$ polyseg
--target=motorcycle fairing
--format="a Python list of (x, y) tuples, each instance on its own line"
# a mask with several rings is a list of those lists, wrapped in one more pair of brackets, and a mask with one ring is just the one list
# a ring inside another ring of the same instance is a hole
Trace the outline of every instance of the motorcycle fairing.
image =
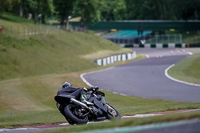
[(68, 103), (70, 102), (70, 98), (76, 98), (74, 96), (70, 95), (59, 95), (61, 96), (56, 96), (54, 97), (55, 101), (61, 104)]

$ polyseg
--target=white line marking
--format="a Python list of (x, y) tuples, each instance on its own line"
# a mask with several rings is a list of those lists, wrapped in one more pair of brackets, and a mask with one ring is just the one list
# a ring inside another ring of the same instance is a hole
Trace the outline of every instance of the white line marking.
[[(89, 74), (100, 72), (101, 72), (113, 69), (115, 67), (112, 67), (108, 68), (101, 70), (94, 71), (86, 73), (81, 74), (80, 76), (84, 83), (85, 82), (88, 86), (92, 87), (93, 85), (87, 81), (84, 77), (84, 75)], [(111, 91), (112, 93), (117, 94), (124, 96), (128, 96), (127, 95), (122, 93), (114, 92)]]
[(150, 59), (148, 58), (150, 58), (148, 54), (145, 54), (146, 58)]
[(90, 72), (81, 74), (80, 77), (83, 81), (84, 82), (89, 86), (92, 87), (93, 85), (88, 82), (84, 77), (84, 75), (89, 74), (100, 72), (101, 72), (113, 69), (115, 67), (111, 67), (109, 68), (108, 68), (100, 70)]
[(200, 88), (200, 84), (196, 84), (183, 81), (176, 79), (170, 76), (169, 77), (168, 70), (176, 65), (173, 64), (166, 69), (165, 70), (165, 76), (170, 79), (176, 82), (177, 82), (189, 85), (195, 86), (199, 86)]
[(15, 131), (19, 131), (30, 130), (34, 130), (39, 128), (16, 128), (14, 129), (0, 129), (0, 132), (4, 132)]
[(124, 116), (121, 118), (140, 118), (149, 117), (162, 115), (164, 114), (137, 114), (133, 116)]
[(190, 110), (186, 110), (181, 112), (190, 112), (195, 111), (199, 111), (200, 109), (194, 109)]
[[(131, 116), (123, 116), (120, 118), (138, 118), (149, 117), (163, 115), (167, 115), (167, 113), (162, 112), (164, 113), (162, 114), (153, 113), (151, 114), (138, 114)], [(168, 114), (173, 114), (184, 113), (190, 112), (199, 111), (200, 109), (193, 109), (189, 110), (185, 110), (178, 112), (170, 113)], [(161, 111), (160, 113), (162, 113)]]
[(114, 94), (120, 94), (117, 92), (111, 92)]
[(124, 96), (128, 96), (126, 94), (120, 93), (120, 95)]
[(80, 75), (80, 76), (84, 83), (85, 82), (88, 86), (92, 87), (94, 85), (92, 85), (84, 78), (84, 74), (85, 75), (88, 73), (84, 73)]
[(62, 126), (66, 126), (71, 124), (68, 123), (62, 123), (58, 125)]

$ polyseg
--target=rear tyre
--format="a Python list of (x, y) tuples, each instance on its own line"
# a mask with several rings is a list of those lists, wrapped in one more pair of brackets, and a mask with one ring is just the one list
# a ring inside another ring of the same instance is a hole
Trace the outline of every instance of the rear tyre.
[(107, 115), (109, 120), (112, 119), (120, 119), (121, 117), (119, 113), (115, 108), (108, 104), (107, 103), (108, 111), (107, 113), (109, 114)]
[(75, 106), (77, 105), (70, 104), (68, 105), (64, 108), (65, 115), (70, 125), (71, 124), (85, 124), (88, 122), (88, 118), (87, 114), (86, 116), (80, 116), (81, 113), (79, 107)]
[(75, 123), (70, 120), (71, 119), (67, 119), (67, 120), (70, 125), (74, 125)]

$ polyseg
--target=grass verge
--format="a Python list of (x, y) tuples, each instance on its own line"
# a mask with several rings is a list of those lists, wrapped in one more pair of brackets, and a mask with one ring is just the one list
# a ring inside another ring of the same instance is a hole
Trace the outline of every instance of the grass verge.
[(180, 62), (170, 69), (168, 72), (169, 75), (177, 79), (188, 82), (198, 84), (200, 84), (200, 69), (199, 71), (200, 65), (200, 54), (196, 54), (192, 55)]
[[(40, 26), (32, 24), (33, 22), (5, 13), (0, 19), (0, 26), (3, 27), (3, 31), (0, 35), (0, 109), (0, 128), (22, 126), (22, 125), (51, 123), (64, 121), (64, 119), (60, 117), (55, 105), (54, 97), (64, 81), (69, 81), (78, 87), (86, 85), (80, 80), (80, 72), (92, 69), (97, 69), (102, 68), (97, 65), (91, 60), (82, 57), (82, 56), (108, 50), (109, 51), (116, 53), (123, 51), (119, 46), (109, 41), (93, 35), (91, 34), (66, 31), (55, 29), (53, 33), (49, 34), (20, 34), (20, 30), (25, 28), (30, 30), (21, 30), (24, 32), (34, 32), (35, 27), (40, 30)], [(59, 115), (54, 115), (56, 111)], [(45, 28), (45, 25), (40, 25), (44, 28)], [(98, 58), (94, 54), (93, 57)], [(50, 116), (55, 116), (54, 118)]]
[[(0, 94), (0, 128), (8, 128), (19, 127), (27, 125), (36, 125), (61, 122), (65, 122), (64, 117), (60, 114), (55, 105), (54, 97), (61, 84), (65, 81), (69, 81), (77, 87), (84, 86), (86, 85), (80, 78), (81, 72), (85, 71), (101, 69), (106, 67), (100, 67), (96, 65), (91, 61), (94, 57), (96, 52), (100, 54), (94, 58), (98, 58), (106, 53), (109, 54), (116, 54), (121, 50), (120, 47), (108, 41), (89, 34), (61, 31), (57, 31), (56, 34), (45, 35), (36, 35), (19, 37), (13, 36), (9, 36), (9, 26), (14, 25), (19, 27), (25, 25), (28, 27), (32, 25), (31, 23), (19, 23), (22, 19), (18, 19), (17, 22), (9, 16), (5, 16), (0, 22), (7, 31), (8, 34), (1, 34), (0, 37)], [(121, 115), (133, 115), (139, 113), (147, 113), (159, 111), (200, 108), (199, 103), (187, 103), (175, 102), (160, 100), (147, 99), (136, 97), (126, 97), (107, 92), (105, 90), (107, 102), (114, 106), (119, 111)], [(121, 62), (106, 66), (108, 67), (120, 64)], [(9, 22), (5, 18), (10, 19)], [(110, 52), (104, 52), (108, 50)], [(140, 57), (135, 60), (142, 58)]]
[[(62, 82), (66, 80), (72, 82), (72, 84), (75, 84), (75, 87), (85, 86), (85, 84), (80, 78), (81, 73), (75, 72), (74, 73), (60, 74), (52, 74), (32, 77), (10, 80), (1, 81), (0, 86), (5, 90), (0, 90), (4, 94), (1, 93), (0, 97), (1, 101), (0, 120), (0, 128), (8, 128), (19, 127), (29, 125), (37, 125), (54, 123), (63, 122), (67, 122), (61, 114), (60, 114), (55, 105), (54, 97)], [(137, 97), (126, 96), (122, 96), (117, 94), (113, 94), (112, 92), (104, 91), (106, 95), (106, 101), (115, 107), (119, 112), (122, 116), (127, 115), (132, 115), (144, 113), (148, 113), (162, 111), (167, 111), (183, 109), (195, 109), (200, 108), (200, 103), (189, 103), (168, 101), (162, 100), (148, 99)], [(138, 57), (136, 60), (143, 57)], [(15, 87), (13, 90), (13, 86)]]
[(175, 114), (169, 115), (159, 116), (144, 118), (140, 118), (128, 119), (117, 121), (104, 122), (102, 123), (85, 125), (75, 126), (71, 126), (66, 128), (56, 129), (50, 131), (50, 130), (42, 132), (43, 133), (55, 133), (60, 132), (58, 133), (75, 132), (85, 131), (94, 130), (94, 133), (96, 129), (97, 130), (108, 129), (120, 127), (127, 127), (141, 125), (152, 124), (166, 122), (176, 121), (181, 120), (185, 120), (197, 118), (200, 118), (200, 112), (197, 112), (193, 113), (189, 113), (179, 114)]

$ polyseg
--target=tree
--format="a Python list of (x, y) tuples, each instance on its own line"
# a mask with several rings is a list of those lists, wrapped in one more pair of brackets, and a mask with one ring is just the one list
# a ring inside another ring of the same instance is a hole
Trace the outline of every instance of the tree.
[(43, 22), (41, 23), (45, 23), (45, 16), (50, 16), (53, 11), (51, 7), (52, 1), (53, 0), (36, 0), (37, 4), (37, 6), (35, 10), (35, 22), (36, 24), (38, 20), (38, 16), (41, 15), (41, 17), (39, 19)]
[(170, 1), (173, 1), (171, 0), (137, 0), (131, 0), (133, 1), (126, 0), (127, 9), (127, 13), (128, 19), (132, 19), (149, 20), (162, 20), (173, 19), (175, 18), (174, 15), (172, 7)]
[(172, 7), (174, 11), (174, 12), (176, 15), (177, 19), (182, 19), (184, 20), (193, 19), (195, 20), (200, 19), (200, 0), (189, 0), (191, 1), (185, 0), (175, 0), (177, 1), (170, 0), (174, 2), (173, 3)]
[(106, 0), (102, 0), (102, 5), (100, 10), (101, 12), (101, 19), (102, 21), (111, 20), (122, 20), (127, 18), (126, 11), (126, 4), (124, 0), (114, 0), (110, 1)]
[(80, 0), (76, 1), (76, 3), (75, 7), (76, 7), (75, 11), (77, 11), (76, 14), (81, 16), (81, 20), (80, 25), (82, 27), (84, 27), (86, 23), (92, 23), (96, 22), (100, 20), (100, 11), (101, 1), (97, 0)]
[(124, 0), (126, 1), (127, 13), (127, 18), (130, 19), (134, 19), (147, 20), (151, 19), (156, 20), (181, 20), (196, 19), (200, 19), (200, 0)]
[(0, 0), (0, 17), (2, 15), (6, 8), (8, 10), (12, 9), (12, 6), (15, 4), (20, 2), (22, 0)]
[(18, 15), (19, 13), (21, 17), (25, 16), (29, 16), (27, 15), (32, 14), (34, 18), (36, 24), (38, 21), (38, 15), (41, 14), (41, 18), (40, 18), (44, 24), (45, 22), (45, 16), (51, 16), (51, 15), (53, 11), (53, 7), (52, 7), (53, 5), (52, 0), (20, 0), (20, 2), (15, 4), (14, 5), (13, 9), (12, 10), (13, 13)]
[(76, 1), (77, 0), (53, 0), (54, 8), (55, 6), (55, 11), (58, 16), (58, 17), (60, 20), (61, 25), (64, 24), (65, 21), (68, 21), (68, 18), (71, 14), (72, 16), (73, 7)]
[(13, 5), (12, 11), (11, 11), (12, 13), (18, 15), (18, 13), (20, 17), (22, 17), (27, 16), (30, 12), (32, 15), (35, 11), (37, 7), (37, 1), (35, 0), (20, 0), (20, 2)]

